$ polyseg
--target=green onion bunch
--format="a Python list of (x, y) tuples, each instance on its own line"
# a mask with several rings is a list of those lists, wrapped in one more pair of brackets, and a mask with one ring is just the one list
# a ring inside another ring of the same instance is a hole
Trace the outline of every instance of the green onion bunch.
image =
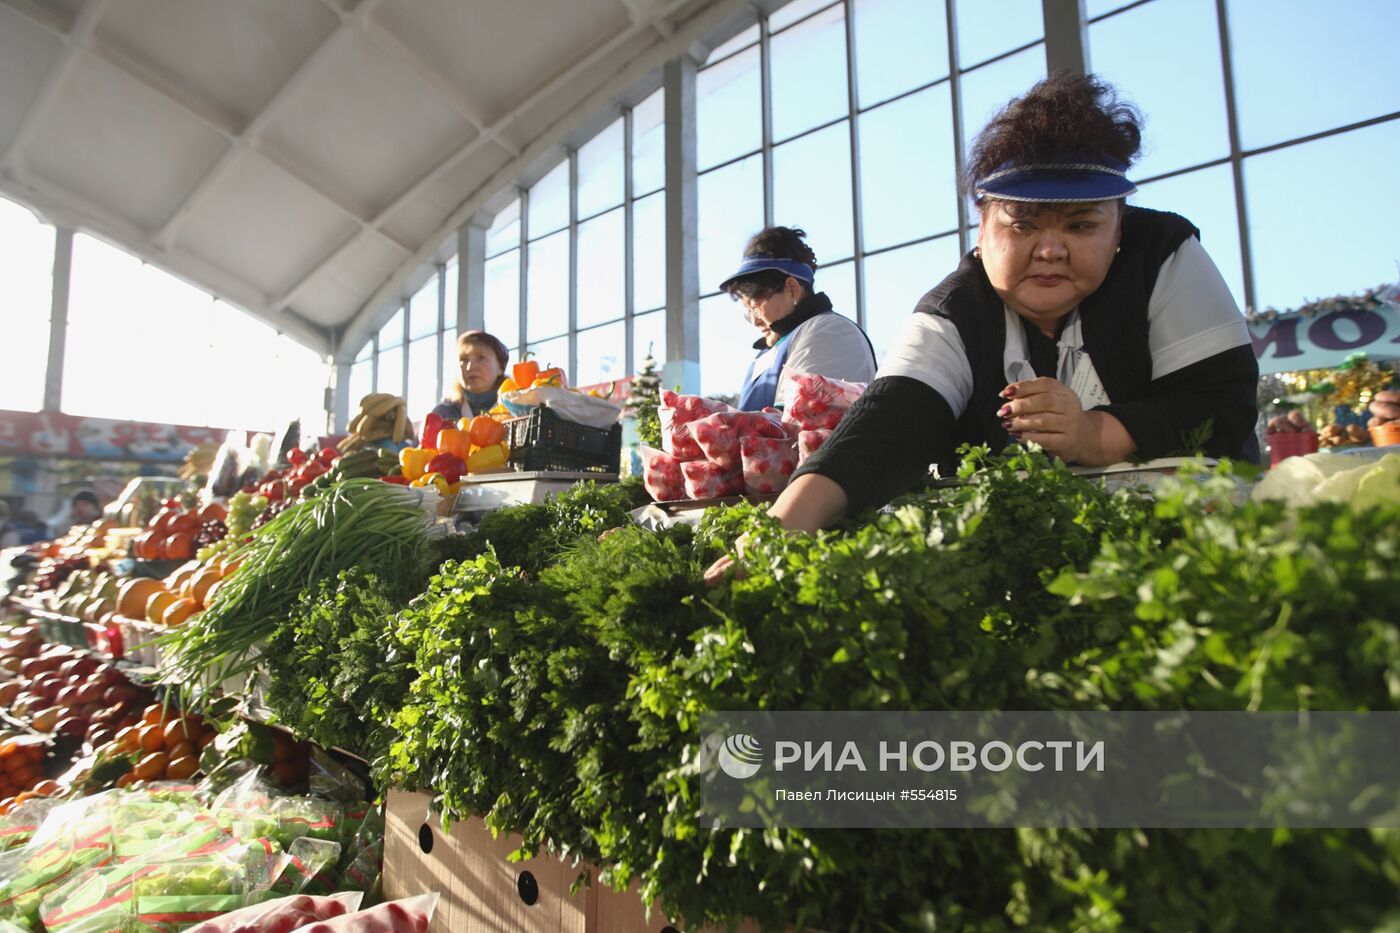
[(218, 683), (248, 674), (257, 664), (263, 643), (285, 622), (299, 595), (324, 580), (333, 580), (341, 571), (358, 567), (371, 569), (404, 601), (424, 588), (430, 568), (430, 539), (437, 529), (423, 489), (401, 487), (374, 479), (348, 479), (312, 498), (296, 503), (253, 533), (253, 539), (236, 553), (240, 566), (219, 588), (210, 607), (158, 640), (171, 656), (163, 666), (166, 680), (191, 695), (200, 683)]

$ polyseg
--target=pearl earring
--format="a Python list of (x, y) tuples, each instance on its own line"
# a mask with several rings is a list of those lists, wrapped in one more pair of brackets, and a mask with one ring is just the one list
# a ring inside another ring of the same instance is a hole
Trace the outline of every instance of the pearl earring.
[(974, 258), (980, 259), (980, 247), (974, 247), (973, 254)]

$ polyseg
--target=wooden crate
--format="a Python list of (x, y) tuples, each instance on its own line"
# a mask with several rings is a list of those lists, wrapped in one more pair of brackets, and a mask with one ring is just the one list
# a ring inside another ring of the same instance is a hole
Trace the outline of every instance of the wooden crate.
[[(437, 818), (428, 816), (428, 795), (391, 790), (387, 800), (384, 863), (384, 894), (390, 899), (435, 891), (442, 894), (429, 933), (682, 933), (681, 928), (655, 910), (649, 921), (635, 883), (630, 891), (618, 892), (596, 882), (597, 872), (587, 865), (571, 865), (546, 854), (521, 862), (508, 862), (507, 855), (521, 843), (518, 835), (494, 839), (479, 817), (458, 823), (445, 835)], [(581, 872), (588, 872), (596, 881), (571, 895), (568, 890)], [(757, 925), (745, 923), (737, 933), (758, 933)], [(719, 933), (709, 928), (698, 933)]]

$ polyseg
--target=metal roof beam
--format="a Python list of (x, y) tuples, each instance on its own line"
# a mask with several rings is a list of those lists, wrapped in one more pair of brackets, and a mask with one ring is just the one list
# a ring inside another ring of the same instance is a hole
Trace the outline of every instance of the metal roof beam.
[[(148, 254), (137, 256), (189, 282), (199, 289), (236, 306), (273, 328), (325, 356), (331, 349), (331, 336), (329, 330), (291, 311), (281, 311), (272, 307), (267, 294), (247, 284), (242, 278), (199, 255), (184, 250), (162, 251), (152, 249)], [(151, 248), (144, 231), (100, 206), (21, 170), (0, 172), (0, 192), (38, 211), (54, 225), (87, 230), (114, 243), (142, 243)]]
[[(581, 72), (614, 55), (618, 48), (652, 26), (648, 24), (629, 27), (533, 93), (527, 100), (492, 125), (488, 132), (464, 149), (473, 150), (514, 121), (516, 114), (527, 110), (538, 102), (574, 80)], [(492, 193), (509, 182), (524, 161), (542, 156), (564, 132), (562, 125), (578, 112), (591, 112), (604, 105), (609, 95), (617, 92), (604, 85), (529, 145), (515, 163), (505, 166), (478, 188), (478, 194)], [(406, 262), (361, 307), (340, 332), (340, 342), (361, 337), (379, 323), (375, 319), (413, 268)], [(424, 262), (432, 249), (480, 207), (475, 196), (467, 196), (408, 262)], [(420, 190), (433, 182), (466, 155), (464, 150), (429, 172), (382, 213), (386, 217)], [(629, 63), (619, 71), (622, 83), (640, 80), (645, 71), (657, 64), (645, 56)], [(665, 20), (693, 0), (669, 0), (652, 19)], [(674, 36), (659, 47), (668, 55), (685, 54), (689, 42), (682, 43)], [(710, 26), (716, 25), (729, 10), (710, 7)], [(375, 225), (383, 221), (376, 217)]]

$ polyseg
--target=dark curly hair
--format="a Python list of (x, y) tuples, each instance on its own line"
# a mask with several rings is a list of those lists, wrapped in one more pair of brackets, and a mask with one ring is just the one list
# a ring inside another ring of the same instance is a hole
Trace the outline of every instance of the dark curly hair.
[(1033, 163), (1052, 162), (1083, 154), (1106, 155), (1130, 165), (1141, 151), (1142, 114), (1134, 104), (1120, 99), (1112, 85), (1097, 76), (1059, 72), (1035, 84), (1022, 96), (1013, 100), (989, 121), (974, 141), (961, 186), (974, 199), (976, 182), (1007, 162)]
[[(758, 255), (787, 259), (805, 263), (816, 269), (817, 263), (815, 254), (805, 241), (806, 232), (800, 228), (773, 226), (762, 229), (751, 237), (742, 253), (746, 257)], [(725, 286), (724, 291), (735, 299), (743, 298), (752, 301), (760, 300), (783, 289), (788, 276), (776, 270), (765, 270), (736, 279)], [(810, 294), (812, 290), (810, 283), (801, 282), (805, 294)]]

